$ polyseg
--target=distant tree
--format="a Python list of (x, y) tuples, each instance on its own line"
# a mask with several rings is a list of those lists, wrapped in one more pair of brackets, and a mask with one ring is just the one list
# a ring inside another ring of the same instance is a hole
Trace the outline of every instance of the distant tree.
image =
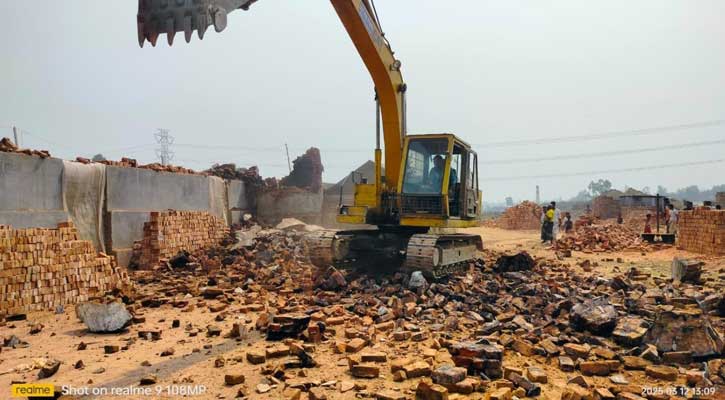
[(590, 200), (591, 200), (591, 196), (589, 192), (586, 190), (581, 190), (577, 195), (569, 200), (569, 201), (576, 202), (586, 202)]
[(106, 159), (100, 152), (92, 157), (92, 161), (96, 162), (105, 161), (106, 161)]
[(657, 188), (657, 192), (655, 193), (665, 196), (669, 195), (667, 190), (664, 186), (658, 185)]
[(609, 191), (612, 187), (612, 183), (608, 180), (602, 179), (597, 180), (599, 181), (591, 181), (588, 188), (592, 196), (595, 197), (605, 192)]
[(697, 185), (693, 185), (677, 190), (676, 196), (681, 199), (686, 199), (691, 201), (694, 200), (699, 200), (700, 191)]
[(642, 188), (642, 192), (649, 195), (650, 194), (652, 194), (651, 191), (650, 187), (648, 186), (646, 186)]

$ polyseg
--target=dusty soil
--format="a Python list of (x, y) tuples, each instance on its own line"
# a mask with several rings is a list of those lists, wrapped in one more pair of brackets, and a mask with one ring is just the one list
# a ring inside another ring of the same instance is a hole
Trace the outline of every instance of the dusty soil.
[[(50, 358), (60, 360), (62, 364), (54, 376), (39, 381), (78, 388), (138, 386), (140, 377), (150, 374), (158, 375), (157, 387), (164, 391), (162, 395), (140, 396), (101, 396), (97, 398), (180, 398), (184, 396), (166, 393), (168, 385), (198, 389), (201, 384), (205, 389), (204, 393), (188, 397), (196, 399), (233, 399), (241, 389), (251, 398), (270, 399), (284, 398), (284, 382), (263, 394), (256, 392), (257, 385), (267, 380), (268, 375), (261, 374), (265, 364), (253, 365), (244, 357), (251, 349), (263, 350), (271, 344), (259, 332), (252, 330), (244, 340), (224, 338), (234, 322), (241, 322), (253, 328), (259, 312), (241, 312), (233, 306), (227, 309), (229, 316), (222, 321), (215, 320), (218, 314), (209, 310), (217, 301), (194, 298), (189, 301), (197, 307), (187, 312), (169, 305), (143, 309), (144, 322), (133, 324), (126, 332), (113, 334), (89, 334), (70, 306), (61, 314), (46, 312), (29, 314), (27, 321), (8, 322), (0, 328), (0, 337), (15, 335), (29, 343), (27, 348), (2, 348), (0, 355), (0, 397), (5, 398), (12, 382), (38, 382), (38, 370), (29, 368), (36, 359)], [(372, 397), (384, 389), (392, 389), (413, 399), (419, 377), (394, 383), (390, 369), (391, 361), (400, 358), (434, 357), (436, 364), (452, 363), (448, 350), (435, 348), (434, 340), (394, 342), (379, 334), (376, 341), (363, 351), (379, 351), (387, 354), (387, 362), (379, 363), (381, 376), (374, 379), (357, 379), (350, 375), (346, 354), (335, 354), (333, 340), (317, 344), (310, 354), (318, 363), (318, 367), (288, 371), (300, 378), (323, 386), (328, 399), (352, 399), (362, 395)], [(634, 267), (655, 277), (667, 277), (670, 273), (670, 263), (673, 257), (697, 258), (707, 261), (705, 275), (707, 279), (721, 279), (725, 271), (725, 258), (713, 258), (669, 248), (650, 253), (628, 252), (604, 254), (587, 254), (575, 252), (572, 257), (562, 261), (574, 266), (586, 258), (598, 264), (591, 273), (610, 276)], [(525, 250), (536, 257), (554, 257), (554, 252), (541, 244), (535, 231), (510, 231), (493, 228), (475, 228), (466, 231), (482, 235), (486, 247), (501, 251), (514, 252)], [(568, 380), (580, 372), (564, 373), (556, 366), (556, 359), (539, 356), (526, 357), (506, 348), (503, 365), (520, 368), (535, 366), (545, 368), (549, 382), (542, 385), (541, 399), (559, 399)], [(632, 386), (672, 388), (676, 382), (657, 381), (645, 376), (642, 371), (621, 371)], [(353, 328), (370, 322), (353, 317), (347, 319), (344, 325), (332, 326), (339, 340), (344, 340), (345, 327)], [(609, 387), (613, 385), (609, 377), (585, 377), (591, 387)], [(224, 374), (245, 375), (245, 384), (230, 386), (224, 385)], [(161, 339), (154, 341), (138, 338), (140, 330), (162, 330)], [(216, 325), (222, 329), (222, 337), (206, 337), (206, 325)], [(478, 392), (467, 396), (455, 394), (448, 398), (485, 399), (486, 393)], [(104, 354), (104, 345), (129, 346), (114, 354)], [(38, 334), (29, 334), (31, 326), (39, 323), (45, 326)], [(356, 387), (343, 393), (340, 389), (344, 382), (353, 382)], [(173, 349), (175, 354), (168, 356), (160, 355), (165, 349)], [(180, 320), (180, 328), (171, 328), (173, 319)], [(77, 350), (81, 342), (88, 344), (86, 350)], [(223, 358), (224, 366), (215, 366), (218, 358)], [(79, 360), (85, 365), (79, 369), (73, 367)], [(725, 398), (720, 386), (720, 393), (711, 398)], [(685, 384), (681, 373), (677, 384)], [(654, 285), (652, 278), (644, 284)]]

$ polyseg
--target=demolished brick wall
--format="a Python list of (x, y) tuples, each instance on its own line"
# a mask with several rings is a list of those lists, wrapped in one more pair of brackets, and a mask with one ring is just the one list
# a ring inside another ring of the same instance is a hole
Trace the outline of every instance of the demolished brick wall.
[(293, 169), (289, 175), (281, 180), (281, 185), (288, 187), (297, 187), (309, 190), (316, 193), (322, 191), (322, 176), (323, 168), (319, 149), (312, 147), (304, 154), (293, 161)]
[(614, 218), (618, 216), (621, 211), (621, 207), (618, 200), (612, 197), (606, 196), (597, 196), (592, 202), (592, 213), (595, 217), (603, 219)]
[(500, 216), (496, 222), (497, 226), (504, 229), (515, 230), (538, 230), (541, 226), (541, 221), (542, 207), (535, 203), (528, 201), (524, 201), (521, 203), (509, 208)]
[(139, 269), (151, 269), (159, 263), (176, 255), (181, 251), (193, 251), (218, 244), (230, 232), (224, 221), (206, 212), (198, 211), (168, 211), (164, 212), (150, 212), (150, 221), (144, 223), (143, 239), (134, 245), (134, 259)]
[(128, 283), (129, 279), (126, 273), (118, 267), (114, 257), (97, 252), (90, 241), (79, 240), (79, 234), (72, 222), (59, 223), (57, 228), (37, 228), (15, 229), (0, 224), (0, 314), (21, 314), (29, 311), (52, 310), (59, 306), (85, 301)]
[(715, 255), (725, 255), (725, 210), (716, 210), (702, 208), (689, 211), (681, 211), (678, 225), (677, 246), (685, 250), (701, 253)]

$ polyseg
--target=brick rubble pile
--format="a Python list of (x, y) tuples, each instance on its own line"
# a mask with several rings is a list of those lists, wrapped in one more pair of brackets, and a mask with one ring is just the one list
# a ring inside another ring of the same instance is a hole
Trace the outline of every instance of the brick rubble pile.
[(192, 252), (207, 247), (219, 244), (229, 233), (229, 229), (223, 221), (207, 212), (195, 211), (167, 211), (163, 212), (150, 212), (150, 221), (144, 223), (143, 234), (143, 239), (134, 244), (134, 262), (138, 268), (145, 269), (153, 268), (163, 261), (175, 256), (182, 251)]
[(0, 225), (0, 314), (15, 314), (39, 310), (52, 310), (59, 306), (85, 301), (128, 283), (128, 277), (124, 271), (117, 266), (114, 257), (97, 252), (90, 241), (80, 240), (78, 232), (71, 222), (59, 223), (57, 229), (43, 228), (12, 229), (12, 227)]
[(613, 224), (607, 224), (605, 225), (581, 225), (575, 229), (573, 233), (564, 236), (557, 241), (557, 248), (564, 250), (571, 250), (582, 251), (588, 253), (596, 253), (611, 252), (627, 250), (649, 251), (650, 247), (647, 243), (643, 241), (637, 231), (623, 225)]
[[(205, 332), (211, 341), (217, 335), (244, 338), (256, 331), (267, 337), (246, 347), (246, 359), (260, 375), (245, 377), (250, 386), (228, 374), (223, 381), (238, 388), (238, 397), (268, 395), (274, 398), (295, 398), (306, 391), (309, 398), (448, 398), (454, 394), (500, 399), (549, 396), (555, 368), (573, 379), (554, 385), (561, 398), (634, 398), (643, 387), (616, 382), (637, 379), (669, 381), (679, 380), (714, 385), (725, 384), (722, 351), (725, 304), (722, 281), (706, 286), (683, 283), (676, 287), (661, 281), (661, 288), (642, 290), (642, 274), (633, 272), (611, 278), (579, 273), (574, 267), (549, 259), (533, 259), (527, 255), (503, 256), (489, 250), (466, 271), (443, 282), (415, 283), (409, 274), (392, 271), (386, 275), (374, 277), (359, 273), (312, 267), (307, 260), (301, 233), (275, 230), (256, 231), (253, 244), (241, 248), (211, 249), (192, 253), (185, 268), (138, 272), (142, 284), (135, 303), (155, 307), (165, 304), (185, 310), (199, 304), (214, 313), (216, 323), (207, 326), (187, 325), (188, 333)], [(202, 298), (195, 302), (187, 297), (189, 293)], [(189, 269), (210, 273), (187, 274)], [(224, 268), (207, 268), (206, 264), (220, 265)], [(512, 362), (526, 357), (523, 365)], [(709, 360), (704, 364), (693, 359)]]
[(19, 153), (21, 154), (38, 156), (42, 158), (50, 158), (50, 153), (46, 150), (42, 150), (22, 149), (15, 145), (9, 138), (5, 137), (5, 138), (0, 139), (0, 152)]
[(509, 208), (497, 219), (496, 224), (500, 228), (512, 230), (537, 230), (541, 228), (541, 221), (542, 207), (533, 202), (527, 201), (523, 201), (523, 202)]
[(678, 228), (677, 246), (685, 250), (712, 255), (725, 255), (725, 210), (718, 210), (701, 208), (690, 211), (681, 211)]
[[(198, 250), (165, 263), (166, 268), (135, 272), (136, 292), (125, 293), (134, 322), (128, 329), (132, 339), (119, 346), (120, 336), (110, 336), (111, 346), (92, 346), (63, 365), (61, 379), (74, 371), (68, 367), (80, 357), (113, 368), (114, 363), (134, 357), (142, 350), (145, 364), (163, 365), (165, 361), (185, 361), (192, 353), (207, 352), (236, 340), (235, 350), (199, 360), (192, 369), (194, 382), (205, 385), (210, 398), (250, 398), (335, 399), (339, 398), (428, 399), (478, 398), (500, 400), (518, 398), (587, 399), (636, 399), (651, 384), (725, 389), (722, 334), (725, 323), (725, 279), (710, 279), (694, 284), (684, 279), (676, 284), (632, 269), (626, 274), (607, 278), (552, 259), (535, 259), (523, 252), (509, 257), (487, 250), (462, 273), (437, 283), (414, 278), (414, 274), (398, 271), (369, 275), (362, 272), (313, 267), (309, 264), (303, 231), (250, 227), (237, 233), (243, 242)], [(157, 377), (149, 370), (137, 383), (149, 385), (193, 376)], [(147, 341), (165, 344), (156, 352)], [(120, 354), (104, 358), (103, 352)]]
[(195, 171), (184, 167), (169, 165), (163, 165), (159, 163), (152, 163), (144, 165), (139, 165), (136, 159), (122, 157), (120, 161), (108, 160), (93, 161), (87, 158), (78, 156), (75, 161), (85, 164), (96, 163), (112, 166), (130, 168), (150, 169), (159, 172), (169, 172), (183, 174), (199, 174)]

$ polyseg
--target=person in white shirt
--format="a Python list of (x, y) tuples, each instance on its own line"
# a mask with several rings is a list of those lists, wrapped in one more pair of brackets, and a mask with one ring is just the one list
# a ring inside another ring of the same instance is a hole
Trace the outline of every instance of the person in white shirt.
[(674, 208), (673, 204), (670, 203), (668, 206), (669, 211), (668, 215), (667, 226), (667, 232), (673, 234), (677, 235), (677, 226), (679, 214), (678, 210)]
[(560, 213), (559, 209), (556, 208), (556, 202), (552, 201), (550, 206), (554, 211), (553, 226), (552, 239), (552, 243), (555, 244), (558, 237), (558, 235), (562, 222), (561, 214)]

